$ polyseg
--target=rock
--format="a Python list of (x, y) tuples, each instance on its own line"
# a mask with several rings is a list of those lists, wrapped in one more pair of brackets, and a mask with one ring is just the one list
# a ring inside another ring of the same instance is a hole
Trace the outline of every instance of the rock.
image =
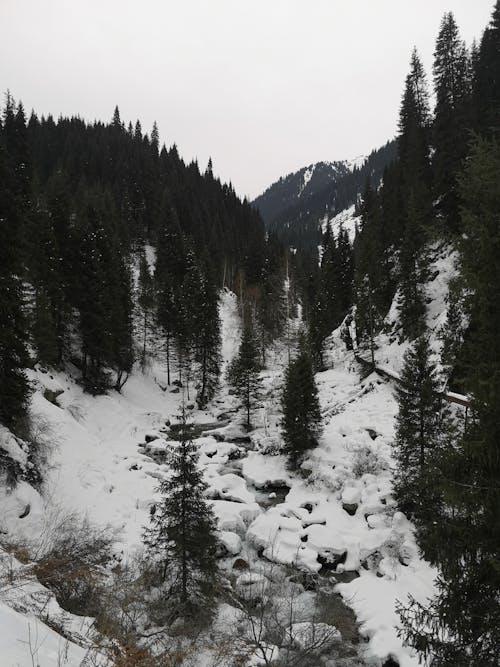
[(354, 516), (356, 513), (358, 506), (356, 503), (343, 503), (342, 507), (349, 515)]
[(52, 389), (46, 388), (43, 393), (43, 395), (45, 399), (58, 407), (60, 407), (59, 403), (57, 401), (58, 396), (60, 396), (63, 392), (64, 394), (64, 389)]
[(158, 434), (154, 433), (149, 433), (145, 435), (145, 442), (148, 443), (152, 442), (155, 440), (159, 439), (160, 436)]

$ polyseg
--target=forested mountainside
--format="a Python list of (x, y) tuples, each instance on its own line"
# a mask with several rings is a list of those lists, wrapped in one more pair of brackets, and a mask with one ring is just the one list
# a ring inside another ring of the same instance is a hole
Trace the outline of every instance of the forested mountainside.
[(318, 163), (302, 169), (281, 179), (272, 185), (252, 203), (260, 210), (268, 229), (274, 231), (283, 242), (293, 247), (307, 249), (315, 248), (321, 241), (321, 223), (326, 218), (330, 218), (357, 202), (358, 197), (368, 181), (375, 186), (380, 183), (385, 169), (395, 158), (396, 145), (393, 139), (383, 147), (371, 152), (366, 159), (328, 163)]
[(395, 149), (391, 162), (366, 171), (356, 212), (352, 206), (361, 182), (346, 184), (346, 198), (310, 224), (321, 246), (265, 230), (259, 212), (213, 176), (210, 162), (205, 172), (158, 144), (157, 128), (145, 136), (139, 124), (125, 128), (116, 109), (111, 124), (88, 124), (79, 119), (26, 118), (23, 107), (7, 95), (0, 128), (0, 608), (0, 664), (132, 667), (318, 667), (418, 667), (496, 667), (500, 662), (500, 344), (500, 142), (500, 2), (479, 42), (467, 48), (452, 13), (444, 15), (437, 37), (431, 87), (416, 49), (403, 88)]
[[(208, 308), (209, 298), (205, 292), (223, 286), (257, 286), (266, 268), (269, 274), (281, 249), (271, 239), (266, 241), (262, 219), (246, 200), (241, 202), (230, 185), (224, 185), (212, 176), (211, 163), (202, 174), (195, 162), (185, 166), (174, 145), (170, 150), (159, 146), (156, 125), (148, 138), (138, 122), (125, 128), (116, 109), (111, 124), (87, 124), (79, 118), (38, 118), (34, 113), (27, 123), (23, 108), (8, 95), (1, 125), (0, 159), (4, 241), (1, 252), (2, 299), (11, 314), (8, 327), (2, 331), (1, 417), (7, 424), (24, 412), (27, 387), (16, 368), (28, 364), (27, 345), (30, 335), (37, 361), (57, 365), (70, 358), (82, 369), (83, 377), (96, 391), (107, 384), (102, 368), (114, 368), (118, 387), (133, 365), (131, 261), (136, 254), (144, 254), (145, 243), (154, 246), (157, 252), (156, 287), (161, 283), (161, 316), (169, 336), (182, 329), (189, 335), (194, 335), (196, 306)], [(150, 280), (145, 265), (141, 277)]]
[(327, 186), (332, 184), (351, 172), (358, 162), (363, 162), (365, 158), (361, 158), (353, 163), (347, 161), (319, 162), (308, 166), (281, 178), (266, 189), (267, 190), (253, 201), (254, 206), (258, 209), (266, 225), (270, 224), (281, 213), (297, 204), (299, 200), (308, 200)]

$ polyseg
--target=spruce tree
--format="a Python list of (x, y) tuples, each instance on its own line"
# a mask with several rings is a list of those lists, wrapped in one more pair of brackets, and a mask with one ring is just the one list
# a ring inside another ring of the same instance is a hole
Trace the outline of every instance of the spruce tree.
[(246, 324), (243, 329), (241, 341), (238, 354), (229, 366), (228, 373), (228, 381), (233, 386), (238, 397), (242, 400), (246, 415), (246, 425), (249, 430), (251, 427), (251, 414), (254, 407), (260, 396), (261, 381), (259, 375), (259, 351), (250, 325)]
[(431, 354), (427, 337), (422, 335), (405, 354), (404, 365), (401, 375), (401, 386), (397, 388), (398, 412), (396, 423), (395, 451), (396, 467), (394, 486), (395, 497), (401, 510), (421, 525), (428, 521), (436, 511), (436, 496), (432, 490), (435, 479), (435, 457), (441, 441), (441, 399), (439, 395), (440, 388), (435, 365), (431, 360)]
[(480, 43), (474, 68), (473, 99), (477, 130), (484, 136), (492, 137), (498, 130), (500, 111), (500, 0), (496, 0), (490, 23), (484, 32)]
[(445, 218), (449, 229), (456, 231), (458, 226), (458, 191), (457, 176), (467, 151), (468, 134), (467, 129), (470, 125), (470, 82), (468, 56), (464, 42), (460, 38), (458, 28), (452, 13), (448, 12), (444, 15), (435, 48), (433, 69), (436, 100), (433, 130), (433, 143), (434, 147), (433, 164), (434, 188), (439, 211)]
[(424, 556), (438, 567), (437, 595), (427, 606), (410, 599), (410, 605), (400, 608), (403, 624), (402, 636), (433, 666), (496, 667), (500, 662), (500, 606), (497, 601), (500, 584), (500, 361), (498, 349), (498, 333), (500, 329), (500, 236), (498, 220), (500, 205), (500, 146), (497, 140), (476, 139), (471, 155), (460, 178), (460, 192), (464, 205), (462, 215), (463, 238), (460, 246), (461, 266), (466, 288), (471, 295), (470, 312), (473, 333), (465, 342), (466, 386), (473, 398), (472, 413), (464, 436), (449, 447), (440, 462), (441, 482), (439, 489), (443, 496), (444, 512), (436, 518), (433, 544), (430, 537), (424, 543)]
[(221, 336), (218, 306), (219, 301), (216, 287), (210, 274), (208, 262), (205, 261), (205, 271), (201, 274), (200, 293), (199, 291), (200, 305), (198, 313), (199, 317), (199, 324), (195, 344), (195, 359), (199, 367), (199, 388), (197, 396), (197, 403), (200, 408), (204, 408), (208, 402), (213, 398), (219, 379), (221, 363)]
[(148, 551), (157, 558), (162, 570), (162, 576), (166, 586), (166, 596), (165, 603), (168, 615), (172, 620), (177, 617), (192, 618), (202, 612), (209, 615), (217, 579), (216, 550), (217, 546), (215, 517), (204, 495), (206, 488), (201, 471), (198, 466), (198, 452), (193, 442), (192, 429), (184, 412), (180, 419), (179, 442), (169, 450), (168, 463), (173, 474), (163, 481), (158, 488), (161, 498), (151, 516), (151, 525), (145, 530), (144, 541)]
[(25, 218), (29, 209), (28, 191), (29, 177), (26, 171), (29, 162), (25, 154), (25, 128), (16, 112), (13, 100), (9, 95), (3, 118), (3, 127), (0, 127), (0, 213), (1, 231), (0, 254), (0, 422), (14, 429), (27, 414), (30, 390), (25, 371), (30, 362), (27, 347), (28, 330), (23, 308), (23, 290), (22, 286), (23, 264), (23, 235)]
[(404, 237), (400, 252), (400, 288), (399, 311), (403, 337), (413, 340), (425, 332), (425, 320), (426, 310), (424, 290), (424, 284), (426, 276), (427, 262), (424, 250), (421, 246), (421, 237), (423, 233), (423, 222), (412, 192), (408, 204), (407, 219)]
[(282, 425), (285, 448), (291, 468), (296, 468), (307, 451), (317, 445), (321, 427), (321, 415), (317, 388), (315, 382), (312, 361), (304, 340), (301, 340), (298, 354), (289, 364), (286, 371), (282, 400), (283, 416)]
[(144, 368), (146, 358), (148, 333), (152, 324), (151, 320), (153, 311), (155, 304), (155, 293), (153, 277), (151, 274), (148, 262), (144, 251), (140, 254), (139, 265), (138, 287), (137, 302), (142, 314), (142, 344), (141, 363)]

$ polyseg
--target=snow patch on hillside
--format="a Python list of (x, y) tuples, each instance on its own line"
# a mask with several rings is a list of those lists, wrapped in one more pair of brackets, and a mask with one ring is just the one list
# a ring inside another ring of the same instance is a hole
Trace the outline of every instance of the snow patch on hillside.
[(339, 233), (342, 228), (347, 231), (351, 245), (354, 241), (356, 233), (356, 229), (360, 227), (361, 221), (361, 217), (355, 213), (355, 205), (352, 205), (331, 218), (324, 220), (321, 226), (323, 235), (329, 225), (335, 238), (338, 238)]
[(303, 175), (303, 179), (302, 184), (299, 189), (298, 196), (299, 198), (311, 179), (315, 169), (316, 165), (312, 165), (308, 167), (307, 167)]

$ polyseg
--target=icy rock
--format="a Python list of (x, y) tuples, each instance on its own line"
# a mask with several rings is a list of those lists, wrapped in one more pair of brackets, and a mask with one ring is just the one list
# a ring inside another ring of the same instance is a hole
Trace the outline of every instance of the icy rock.
[(217, 519), (219, 530), (233, 532), (243, 535), (246, 531), (246, 527), (251, 524), (254, 519), (262, 512), (257, 503), (246, 504), (233, 502), (224, 500), (211, 500), (212, 508)]
[(255, 496), (247, 489), (244, 479), (234, 474), (221, 475), (211, 480), (209, 489), (207, 491), (207, 495), (212, 498), (249, 504), (255, 502)]
[(343, 490), (342, 497), (342, 502), (345, 504), (359, 504), (361, 498), (361, 494), (360, 490), (356, 487), (347, 487)]
[(234, 556), (239, 554), (241, 550), (242, 546), (242, 542), (240, 537), (236, 533), (228, 531), (221, 531), (217, 536), (219, 541), (224, 548), (227, 554)]

